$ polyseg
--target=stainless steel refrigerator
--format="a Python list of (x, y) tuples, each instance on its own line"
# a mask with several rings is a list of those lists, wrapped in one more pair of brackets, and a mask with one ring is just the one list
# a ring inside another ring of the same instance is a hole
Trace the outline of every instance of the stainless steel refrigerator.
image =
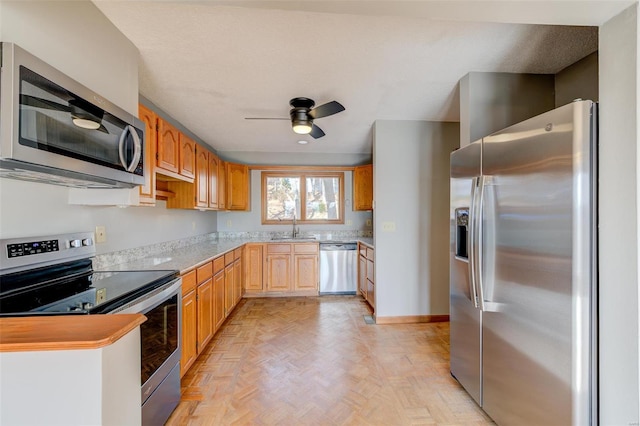
[(451, 154), (451, 194), (450, 329), (451, 373), (491, 418), (501, 425), (585, 425), (597, 423), (596, 371), (597, 367), (596, 316), (597, 275), (596, 228), (596, 139), (597, 107), (592, 101), (577, 101), (492, 134)]

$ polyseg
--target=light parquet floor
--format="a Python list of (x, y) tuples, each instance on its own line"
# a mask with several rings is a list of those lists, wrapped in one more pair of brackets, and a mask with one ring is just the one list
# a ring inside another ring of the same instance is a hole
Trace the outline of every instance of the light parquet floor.
[(244, 299), (182, 380), (182, 399), (166, 425), (474, 425), (493, 424), (449, 374), (449, 323), (391, 325), (366, 325), (363, 316), (370, 314), (366, 303), (360, 296), (324, 296), (317, 297)]

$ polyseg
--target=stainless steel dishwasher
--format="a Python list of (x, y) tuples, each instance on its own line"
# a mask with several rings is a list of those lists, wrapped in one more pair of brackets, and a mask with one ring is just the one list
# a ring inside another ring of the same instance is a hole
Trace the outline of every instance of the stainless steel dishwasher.
[(357, 243), (347, 242), (322, 242), (319, 244), (320, 252), (320, 294), (356, 294), (357, 288)]

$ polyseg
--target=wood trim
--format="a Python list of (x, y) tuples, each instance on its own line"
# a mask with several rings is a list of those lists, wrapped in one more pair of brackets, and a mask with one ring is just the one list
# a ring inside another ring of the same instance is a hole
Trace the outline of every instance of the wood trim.
[(82, 315), (15, 317), (0, 319), (0, 352), (48, 351), (57, 350), (75, 350), (98, 349), (112, 344), (147, 320), (143, 314), (118, 314), (116, 315)]
[(355, 166), (298, 166), (276, 165), (248, 165), (249, 170), (274, 171), (290, 171), (294, 172), (321, 171), (327, 172), (342, 171), (353, 171), (355, 168)]
[(449, 315), (420, 315), (418, 316), (389, 316), (385, 317), (375, 316), (375, 320), (376, 324), (399, 324), (420, 323), (443, 322), (449, 321)]
[[(267, 194), (267, 187), (266, 182), (269, 177), (286, 177), (299, 178), (300, 182), (299, 190), (301, 195), (300, 206), (300, 218), (295, 219), (297, 224), (345, 224), (345, 205), (346, 195), (344, 190), (345, 184), (345, 179), (344, 172), (330, 172), (326, 171), (318, 172), (276, 172), (263, 171), (261, 174), (261, 223), (264, 225), (292, 225), (293, 220), (268, 220), (266, 216)], [(319, 177), (338, 178), (340, 186), (339, 209), (339, 219), (335, 220), (305, 220), (306, 216), (306, 179), (309, 177)]]

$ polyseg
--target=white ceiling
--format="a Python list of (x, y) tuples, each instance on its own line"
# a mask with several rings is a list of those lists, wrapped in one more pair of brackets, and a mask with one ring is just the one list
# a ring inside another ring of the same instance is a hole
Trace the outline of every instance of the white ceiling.
[[(460, 2), (282, 1), (232, 2), (106, 1), (94, 0), (95, 5), (140, 49), (139, 87), (140, 93), (218, 151), (341, 153), (371, 153), (371, 126), (376, 119), (454, 121), (459, 119), (457, 83), (469, 71), (539, 73), (554, 73), (597, 49), (597, 28), (486, 22), (490, 20), (562, 23), (567, 22), (597, 25), (631, 2), (590, 2), (588, 8), (575, 1), (546, 2), (547, 8), (557, 3), (558, 11), (539, 18), (540, 2)], [(294, 134), (289, 121), (247, 121), (245, 117), (288, 117), (289, 99), (301, 96), (313, 98), (317, 105), (333, 100), (343, 103), (347, 111), (315, 121), (328, 135), (318, 140)], [(310, 141), (305, 147), (296, 143), (300, 138)], [(532, 3), (539, 3), (519, 21)], [(514, 3), (519, 3), (521, 10), (511, 10)], [(456, 2), (459, 11), (450, 8)]]

